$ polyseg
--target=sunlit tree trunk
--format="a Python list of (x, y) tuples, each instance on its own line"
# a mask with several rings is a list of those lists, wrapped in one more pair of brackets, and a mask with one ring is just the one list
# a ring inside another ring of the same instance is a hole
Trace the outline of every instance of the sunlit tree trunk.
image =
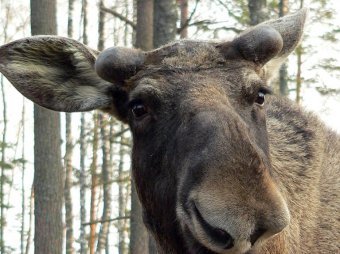
[[(2, 96), (2, 102), (3, 110), (2, 114), (3, 128), (1, 144), (1, 165), (0, 170), (1, 168), (0, 177), (0, 253), (5, 253), (4, 231), (6, 223), (5, 216), (4, 211), (5, 213), (5, 205), (4, 196), (5, 198), (4, 189), (5, 181), (6, 159), (6, 149), (7, 143), (6, 139), (7, 131), (7, 108), (5, 91), (4, 84), (4, 78), (1, 73), (0, 81)], [(7, 31), (10, 20), (10, 5), (7, 3), (5, 7), (6, 11), (5, 23), (3, 28), (4, 32), (4, 42), (7, 42)]]
[(87, 249), (86, 244), (87, 246), (86, 236), (86, 232), (84, 224), (86, 223), (86, 182), (85, 161), (86, 152), (85, 137), (85, 118), (84, 113), (81, 113), (80, 126), (80, 136), (79, 140), (80, 146), (80, 173), (79, 177), (80, 191), (80, 234), (79, 238), (80, 246), (80, 254), (85, 254), (87, 253)]
[[(60, 130), (60, 117), (58, 113), (47, 110), (35, 105), (34, 110), (34, 163), (35, 167), (34, 178), (35, 208), (35, 231), (34, 242), (35, 254), (58, 254), (62, 253), (63, 226), (62, 221), (63, 189), (63, 172), (61, 164), (61, 154), (60, 147), (61, 143)], [(56, 21), (56, 0), (47, 1), (43, 0), (31, 0), (31, 31), (33, 35), (44, 34), (56, 34), (57, 30)]]
[(27, 238), (26, 243), (25, 254), (29, 254), (30, 249), (31, 245), (32, 226), (33, 222), (34, 206), (34, 188), (32, 185), (30, 198), (29, 215), (29, 227), (27, 233)]
[(297, 66), (296, 83), (296, 96), (295, 101), (298, 103), (300, 103), (301, 97), (301, 93), (302, 75), (302, 46), (300, 45), (296, 48), (295, 52), (297, 57)]
[[(288, 90), (288, 76), (287, 63), (284, 63), (281, 67), (279, 73), (279, 88), (280, 94), (284, 96), (288, 96), (289, 91)], [(289, 1), (287, 0), (280, 0), (279, 3), (279, 16), (281, 17), (285, 16), (288, 12)]]
[[(86, 170), (85, 166), (86, 148), (86, 144), (85, 137), (86, 139), (85, 128), (85, 113), (81, 113), (80, 128), (80, 174), (79, 178), (80, 186), (80, 235), (79, 239), (80, 243), (80, 254), (87, 254), (87, 249), (86, 230), (84, 225), (86, 222)], [(87, 0), (82, 0), (81, 17), (83, 22), (82, 31), (83, 43), (86, 44), (88, 43), (87, 36)]]
[[(66, 254), (73, 254), (74, 252), (73, 241), (74, 243), (73, 226), (73, 207), (71, 191), (73, 180), (72, 182), (73, 168), (72, 163), (73, 149), (72, 130), (71, 132), (72, 121), (72, 117), (70, 113), (65, 113), (65, 127), (66, 145), (64, 161), (64, 165), (66, 173), (65, 176), (65, 186), (64, 193), (65, 213), (66, 235)], [(73, 37), (73, 10), (74, 0), (69, 0), (68, 5), (68, 37), (71, 38)]]
[(5, 221), (4, 212), (5, 208), (4, 197), (4, 185), (5, 181), (6, 159), (6, 155), (5, 157), (6, 149), (6, 145), (7, 123), (7, 106), (5, 97), (4, 80), (3, 75), (1, 75), (0, 79), (2, 95), (3, 109), (2, 115), (3, 119), (2, 118), (3, 124), (3, 128), (1, 144), (1, 166), (0, 187), (0, 195), (1, 199), (0, 206), (0, 219), (1, 217), (0, 226), (0, 247), (1, 253), (5, 253), (5, 246), (4, 235)]
[[(98, 131), (99, 127), (98, 118), (98, 114), (96, 111), (93, 115), (93, 120), (94, 124), (93, 129), (92, 152), (91, 175), (91, 193), (90, 214), (90, 222), (95, 222), (97, 219), (97, 204), (96, 206), (97, 197), (98, 193), (97, 192), (98, 181), (97, 168), (97, 163), (98, 159), (97, 155), (98, 145)], [(90, 226), (89, 247), (90, 254), (94, 254), (95, 252), (96, 229), (96, 223), (91, 223)]]
[(26, 160), (25, 147), (26, 129), (25, 122), (26, 112), (25, 103), (25, 99), (23, 99), (22, 114), (21, 118), (22, 126), (22, 150), (21, 154), (22, 164), (21, 187), (21, 198), (22, 196), (21, 205), (21, 241), (20, 246), (21, 254), (25, 254), (25, 221), (26, 209), (25, 194), (26, 196), (25, 187), (25, 180)]
[[(108, 237), (110, 222), (106, 221), (110, 218), (111, 212), (111, 185), (110, 166), (109, 161), (110, 157), (109, 154), (110, 150), (109, 148), (110, 144), (109, 135), (107, 132), (107, 128), (104, 117), (100, 113), (99, 118), (99, 123), (102, 145), (102, 172), (103, 194), (103, 209), (101, 218), (102, 222), (98, 236), (97, 251), (95, 252), (100, 253), (105, 248)], [(105, 18), (105, 12), (101, 11), (101, 9), (104, 5), (103, 0), (100, 0), (99, 5), (99, 11), (98, 34), (98, 50), (101, 51), (104, 49), (104, 40)]]
[[(303, 48), (301, 42), (300, 44), (295, 50), (295, 51), (297, 58), (297, 65), (296, 84), (296, 96), (295, 101), (298, 103), (300, 103), (301, 98), (301, 94), (302, 76), (302, 60)], [(301, 9), (304, 5), (304, 1), (302, 0), (300, 0), (300, 7)]]

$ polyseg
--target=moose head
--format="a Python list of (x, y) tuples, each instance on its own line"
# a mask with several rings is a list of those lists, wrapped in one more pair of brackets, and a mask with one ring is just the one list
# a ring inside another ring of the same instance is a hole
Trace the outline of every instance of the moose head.
[(291, 214), (286, 195), (282, 190), (283, 181), (272, 167), (271, 146), (266, 122), (269, 108), (278, 100), (271, 97), (268, 82), (286, 57), (294, 50), (301, 38), (307, 10), (303, 9), (296, 14), (260, 24), (243, 32), (233, 40), (218, 42), (182, 40), (149, 52), (133, 49), (114, 47), (99, 53), (72, 39), (52, 36), (36, 36), (15, 41), (0, 48), (0, 70), (23, 95), (39, 105), (55, 111), (76, 112), (98, 109), (104, 111), (129, 124), (133, 137), (132, 167), (135, 184), (143, 207), (145, 224), (155, 237), (161, 253), (252, 253), (279, 234), (290, 224)]

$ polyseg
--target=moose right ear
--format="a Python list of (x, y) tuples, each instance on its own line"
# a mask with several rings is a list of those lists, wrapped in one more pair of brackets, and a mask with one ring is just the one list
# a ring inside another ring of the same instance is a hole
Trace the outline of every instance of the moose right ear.
[(260, 67), (265, 67), (266, 72), (269, 76), (277, 70), (291, 52), (293, 51), (300, 41), (302, 37), (304, 26), (308, 11), (308, 9), (304, 8), (294, 14), (285, 16), (279, 19), (267, 21), (245, 31), (232, 41), (220, 44), (218, 46), (220, 50), (225, 57), (231, 59), (244, 59), (253, 62)]
[(54, 36), (34, 36), (9, 43), (0, 47), (0, 70), (7, 78), (23, 95), (39, 105), (52, 110), (68, 112), (87, 111), (95, 109), (101, 109), (109, 111), (117, 117), (122, 118), (117, 111), (117, 101), (114, 100), (115, 94), (120, 94), (119, 100), (124, 100), (127, 96), (120, 87), (103, 80), (96, 73), (94, 68), (97, 52), (74, 40), (66, 38)]

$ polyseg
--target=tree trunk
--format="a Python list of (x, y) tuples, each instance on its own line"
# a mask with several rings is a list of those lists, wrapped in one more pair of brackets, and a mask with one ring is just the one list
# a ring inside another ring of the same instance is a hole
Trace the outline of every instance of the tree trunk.
[[(4, 81), (4, 77), (5, 76), (1, 75), (1, 86), (3, 106), (3, 131), (2, 135), (1, 154), (1, 161), (0, 184), (0, 253), (5, 253), (4, 230), (6, 223), (4, 211), (5, 211), (4, 194), (5, 177), (6, 163), (6, 149), (7, 143), (6, 145), (7, 125), (7, 107), (5, 94)], [(4, 32), (4, 42), (6, 43), (8, 38), (7, 37), (7, 33), (8, 25), (10, 21), (10, 4), (8, 3), (5, 8), (6, 12), (5, 23), (3, 28)]]
[(87, 252), (86, 243), (86, 232), (85, 228), (84, 223), (86, 223), (86, 182), (85, 161), (86, 150), (85, 143), (85, 118), (84, 113), (81, 113), (80, 126), (80, 173), (79, 177), (80, 191), (80, 234), (79, 238), (80, 246), (80, 254), (86, 254)]
[(68, 0), (68, 16), (67, 31), (68, 37), (72, 38), (73, 36), (73, 16), (74, 4), (74, 0)]
[(27, 234), (26, 246), (25, 250), (25, 254), (29, 254), (31, 244), (32, 226), (33, 222), (34, 204), (34, 188), (32, 185), (30, 199), (29, 216), (29, 226)]
[(66, 171), (65, 180), (64, 198), (65, 200), (65, 211), (66, 233), (66, 254), (73, 254), (74, 252), (73, 244), (74, 240), (73, 231), (73, 208), (71, 191), (72, 185), (73, 166), (72, 165), (73, 145), (71, 129), (71, 115), (68, 113), (66, 113), (65, 130), (66, 128), (66, 145), (64, 162)]
[(22, 196), (21, 205), (21, 211), (22, 215), (21, 222), (21, 245), (20, 243), (21, 254), (25, 254), (25, 222), (26, 208), (25, 195), (26, 197), (25, 188), (25, 172), (26, 168), (25, 143), (25, 139), (26, 131), (25, 122), (26, 112), (25, 103), (25, 99), (23, 99), (22, 116), (22, 145), (23, 143), (22, 150), (22, 156), (21, 154), (22, 160), (22, 169), (21, 190), (21, 198)]
[(254, 26), (268, 19), (268, 14), (266, 9), (267, 5), (266, 0), (248, 0), (248, 4), (250, 21), (250, 25)]
[[(93, 120), (94, 124), (93, 131), (93, 141), (92, 145), (93, 149), (92, 151), (93, 153), (91, 167), (91, 193), (90, 214), (90, 222), (95, 222), (97, 219), (97, 207), (96, 203), (97, 197), (97, 188), (98, 184), (97, 167), (97, 163), (98, 157), (97, 159), (98, 141), (98, 114), (96, 111), (93, 115)], [(95, 252), (96, 227), (96, 223), (91, 223), (90, 226), (89, 247), (90, 254), (94, 254)]]
[(98, 28), (98, 47), (97, 47), (99, 51), (102, 51), (104, 48), (104, 38), (105, 20), (105, 12), (101, 11), (101, 9), (104, 5), (104, 0), (100, 0), (99, 5), (99, 11)]
[[(295, 52), (297, 56), (297, 65), (296, 84), (296, 103), (300, 103), (301, 98), (301, 94), (302, 76), (302, 60), (303, 48), (301, 43), (295, 50)], [(300, 8), (303, 8), (304, 2), (303, 0), (300, 0)]]
[[(47, 110), (35, 105), (34, 110), (34, 166), (35, 164), (34, 179), (35, 207), (35, 231), (34, 242), (35, 254), (62, 254), (62, 248), (63, 228), (62, 219), (63, 191), (63, 172), (61, 164), (61, 154), (60, 147), (61, 143), (60, 130), (60, 114)], [(45, 34), (56, 34), (57, 30), (56, 23), (56, 0), (47, 1), (41, 0), (31, 0), (31, 27), (32, 35)]]
[(176, 38), (177, 30), (177, 25), (176, 27), (177, 19), (177, 6), (175, 0), (158, 0), (154, 2), (154, 29), (153, 34), (154, 32), (153, 41), (154, 47), (157, 48), (163, 45), (172, 41)]
[(300, 44), (296, 49), (295, 51), (297, 56), (297, 66), (296, 83), (296, 100), (295, 98), (296, 103), (300, 103), (301, 97), (301, 92), (302, 76), (301, 72), (302, 60), (302, 47)]
[[(71, 191), (73, 180), (72, 182), (73, 168), (72, 163), (73, 147), (72, 134), (71, 130), (72, 122), (72, 117), (70, 113), (65, 113), (65, 128), (66, 144), (64, 162), (65, 172), (66, 170), (65, 179), (64, 199), (65, 207), (65, 213), (66, 235), (66, 254), (74, 254), (74, 249), (73, 245), (74, 241), (73, 228), (73, 208)], [(69, 0), (68, 4), (68, 28), (67, 30), (69, 39), (73, 37), (73, 10), (74, 0)]]
[(151, 50), (153, 47), (153, 15), (154, 1), (152, 0), (140, 0), (138, 1), (137, 2), (137, 17), (136, 38), (136, 44), (135, 42), (136, 47), (145, 50)]
[[(123, 176), (124, 178), (123, 172), (123, 168), (124, 158), (123, 160), (124, 154), (124, 148), (122, 144), (123, 137), (123, 133), (120, 137), (119, 159), (118, 170), (118, 180), (119, 184), (118, 195), (118, 217), (122, 217), (125, 216), (125, 208), (124, 189)], [(118, 253), (120, 254), (124, 254), (126, 253), (125, 248), (125, 237), (124, 232), (125, 234), (124, 224), (124, 220), (118, 220), (117, 224), (118, 226), (118, 231), (119, 237), (118, 235), (119, 240), (118, 247)], [(123, 129), (122, 125), (121, 127), (121, 131)]]
[(86, 46), (88, 44), (87, 29), (88, 18), (87, 17), (87, 0), (82, 0), (82, 5), (81, 14), (83, 22), (83, 42)]
[(99, 115), (99, 122), (102, 144), (102, 171), (103, 193), (103, 209), (102, 216), (101, 220), (103, 221), (101, 225), (100, 231), (98, 236), (97, 253), (101, 253), (104, 248), (106, 244), (107, 237), (110, 224), (109, 219), (110, 219), (111, 211), (111, 173), (109, 160), (110, 158), (109, 151), (110, 153), (110, 144), (109, 135), (107, 129), (107, 125), (102, 115)]
[[(85, 160), (86, 152), (85, 143), (85, 114), (81, 113), (80, 141), (80, 174), (79, 178), (80, 184), (80, 254), (86, 254), (87, 252), (86, 230), (85, 229), (84, 223), (86, 223), (86, 183)], [(83, 42), (85, 45), (88, 43), (87, 36), (87, 0), (82, 0), (81, 17), (83, 23), (82, 32), (83, 38)]]
[(35, 203), (35, 228), (34, 245), (36, 254), (51, 254), (53, 253), (58, 254), (62, 253), (62, 239), (63, 233), (62, 216), (63, 194), (63, 174), (61, 165), (60, 142), (60, 122), (59, 113), (49, 112), (45, 109), (35, 106), (34, 116), (35, 122), (35, 147), (34, 152), (35, 164), (34, 181)]
[[(144, 225), (142, 218), (142, 210), (136, 191), (133, 180), (131, 182), (131, 208), (130, 231), (130, 246), (129, 246), (131, 254), (145, 254), (149, 253), (149, 235)], [(143, 50), (151, 50), (153, 47), (153, 28), (154, 17), (153, 19), (154, 4), (157, 4), (152, 0), (141, 0), (137, 2), (137, 17), (136, 40), (136, 47), (140, 48)], [(121, 198), (120, 202), (121, 203), (120, 208), (124, 205)], [(122, 189), (120, 189), (120, 199), (122, 196)], [(120, 242), (120, 247), (123, 248), (123, 242)], [(120, 178), (122, 173), (122, 168), (120, 168)], [(120, 249), (120, 253), (124, 253), (122, 249)], [(119, 149), (123, 149), (122, 145)], [(123, 165), (120, 163), (120, 167)]]
[(149, 252), (148, 247), (149, 239), (149, 235), (143, 223), (142, 218), (142, 210), (136, 191), (134, 182), (132, 180), (131, 189), (131, 216), (130, 227), (131, 231), (130, 240), (130, 253), (133, 254), (146, 254)]
[(188, 17), (188, 0), (178, 0), (180, 7), (180, 26), (182, 29), (180, 33), (180, 37), (181, 39), (189, 37), (188, 36), (188, 29), (187, 25)]
[(6, 223), (4, 213), (5, 208), (4, 197), (5, 172), (6, 168), (6, 155), (5, 157), (6, 149), (6, 145), (7, 123), (7, 108), (5, 96), (4, 83), (4, 79), (2, 74), (1, 77), (1, 89), (2, 93), (3, 109), (3, 128), (1, 144), (1, 166), (0, 187), (0, 200), (1, 198), (0, 204), (1, 208), (0, 209), (0, 253), (5, 253), (4, 231), (4, 230)]
[[(288, 96), (289, 91), (288, 90), (288, 74), (287, 65), (285, 62), (281, 67), (279, 73), (279, 90), (281, 95), (284, 96)], [(279, 17), (281, 17), (285, 16), (288, 12), (288, 8), (289, 4), (288, 0), (280, 0), (279, 3)]]

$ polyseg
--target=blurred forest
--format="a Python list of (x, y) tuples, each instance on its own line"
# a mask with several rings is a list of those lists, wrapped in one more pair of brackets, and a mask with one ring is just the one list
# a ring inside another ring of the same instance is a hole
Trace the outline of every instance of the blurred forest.
[[(142, 223), (140, 206), (130, 176), (130, 161), (131, 137), (127, 126), (100, 112), (67, 114), (48, 111), (35, 106), (20, 95), (1, 74), (0, 119), (1, 136), (0, 187), (0, 253), (68, 253), (106, 253), (156, 253), (152, 237), (148, 235)], [(276, 80), (271, 85), (276, 93), (286, 96), (321, 115), (328, 123), (340, 133), (340, 123), (335, 121), (334, 109), (340, 107), (340, 58), (340, 35), (339, 2), (335, 0), (313, 0), (309, 1), (273, 0), (97, 0), (38, 0), (22, 1), (0, 0), (0, 45), (17, 39), (38, 34), (54, 34), (73, 38), (99, 50), (113, 46), (137, 47), (147, 51), (177, 39), (222, 39), (232, 38), (248, 27), (268, 19), (286, 15), (306, 6), (310, 8), (309, 23), (302, 43), (282, 67)]]

